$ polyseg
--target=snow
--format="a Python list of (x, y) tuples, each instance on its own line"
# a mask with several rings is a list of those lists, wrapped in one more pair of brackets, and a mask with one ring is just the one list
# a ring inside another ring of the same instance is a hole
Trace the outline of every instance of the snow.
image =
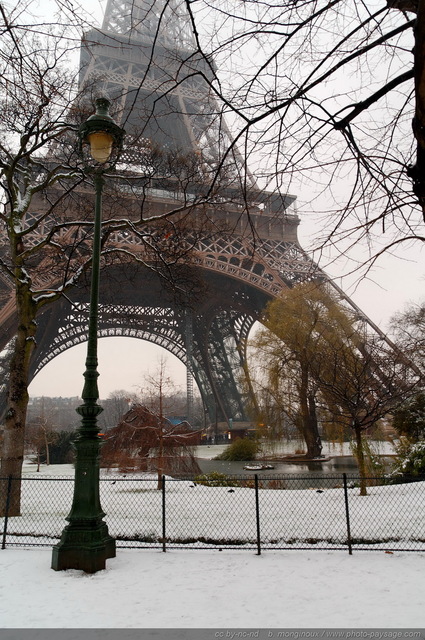
[(118, 550), (116, 558), (107, 561), (106, 569), (90, 576), (76, 570), (57, 572), (50, 569), (51, 549), (35, 549), (27, 550), (7, 549), (0, 551), (0, 619), (3, 628), (232, 628), (410, 628), (423, 628), (425, 620), (423, 597), (425, 582), (425, 554), (372, 552), (349, 555), (342, 552), (298, 551), (266, 552), (259, 556), (247, 551), (173, 551), (165, 553), (158, 550)]
[(14, 221), (14, 227), (15, 233), (20, 233), (22, 230), (21, 222), (16, 216), (20, 216), (25, 213), (30, 205), (31, 201), (33, 195), (35, 190), (37, 189), (37, 185), (30, 185), (22, 195), (18, 189), (16, 192), (16, 199), (14, 205), (13, 215)]
[[(221, 629), (287, 629), (296, 628), (409, 629), (425, 627), (423, 596), (425, 585), (425, 552), (389, 552), (374, 545), (373, 551), (353, 551), (353, 556), (342, 550), (274, 550), (263, 548), (260, 556), (254, 548), (193, 550), (168, 548), (166, 553), (157, 548), (117, 549), (117, 557), (107, 561), (105, 570), (89, 575), (77, 570), (55, 572), (50, 568), (52, 548), (48, 547), (27, 549), (8, 547), (0, 552), (0, 623), (3, 628), (126, 629)], [(320, 493), (308, 492), (319, 506), (316, 514), (323, 519), (335, 519), (332, 504), (339, 489)], [(381, 491), (391, 491), (395, 500), (413, 490), (412, 484), (370, 488), (371, 510), (379, 509)], [(74, 473), (70, 464), (42, 468), (41, 476)], [(201, 520), (210, 487), (198, 487), (189, 494), (195, 496), (199, 488), (198, 516)], [(412, 501), (405, 516), (396, 515), (404, 527), (408, 525), (409, 514), (422, 519), (423, 507), (414, 509)], [(306, 491), (282, 491), (290, 502)], [(33, 466), (25, 465), (24, 476), (35, 475)], [(216, 515), (217, 521), (225, 522), (226, 514)], [(384, 526), (389, 526), (392, 517), (389, 512)], [(227, 489), (219, 487), (212, 490), (223, 492)], [(127, 524), (133, 516), (126, 514)]]
[[(259, 476), (259, 504), (262, 548), (288, 548), (291, 544), (303, 549), (315, 545), (323, 549), (345, 548), (347, 537), (346, 508), (341, 476), (268, 476)], [(207, 486), (187, 480), (166, 479), (166, 533), (169, 547), (183, 544), (210, 547), (217, 543), (229, 548), (235, 542), (251, 550), (256, 548), (255, 494), (252, 474), (244, 486)], [(351, 535), (358, 549), (380, 545), (382, 550), (425, 551), (424, 537), (425, 523), (425, 481), (393, 485), (369, 486), (367, 497), (360, 496), (357, 483), (349, 483), (348, 494)], [(162, 495), (158, 488), (155, 474), (133, 474), (119, 475), (102, 470), (100, 486), (101, 501), (111, 536), (119, 539), (119, 546), (157, 546), (162, 536)], [(7, 544), (51, 543), (51, 536), (60, 537), (71, 504), (74, 485), (69, 475), (74, 473), (71, 465), (42, 466), (39, 474), (32, 470), (33, 481), (28, 478), (31, 467), (25, 465), (22, 492), (22, 517), (9, 519)], [(54, 473), (62, 474), (60, 486), (55, 481)]]
[[(226, 541), (235, 541), (256, 549), (255, 494), (251, 488), (236, 488), (230, 492), (228, 487), (206, 487), (187, 482), (167, 482), (166, 489), (167, 532), (168, 546), (179, 544), (213, 545), (230, 546)], [(260, 490), (261, 533), (262, 547), (281, 548), (289, 545), (308, 546), (314, 541), (323, 548), (344, 547), (347, 538), (344, 500), (342, 489), (319, 492)], [(110, 482), (101, 482), (101, 500), (111, 535), (118, 538), (120, 546), (158, 545), (162, 530), (162, 494), (156, 488), (156, 480), (142, 480), (129, 478), (123, 481), (112, 476)], [(414, 509), (419, 501), (410, 492), (406, 495), (400, 492), (391, 500), (388, 510), (380, 508), (382, 497), (373, 490), (381, 487), (372, 487), (366, 505), (358, 495), (354, 495), (351, 513), (351, 535), (360, 540), (386, 541), (386, 548), (399, 549), (424, 548), (420, 543), (409, 541), (423, 531), (423, 516)], [(55, 483), (38, 481), (36, 485), (25, 483), (23, 487), (23, 513), (21, 518), (9, 518), (7, 543), (12, 544), (49, 544), (52, 536), (60, 537), (72, 500), (73, 483), (62, 482), (59, 489)]]

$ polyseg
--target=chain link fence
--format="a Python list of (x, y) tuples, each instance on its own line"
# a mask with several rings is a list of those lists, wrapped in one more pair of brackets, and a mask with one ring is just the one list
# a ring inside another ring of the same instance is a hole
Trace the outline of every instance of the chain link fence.
[[(141, 476), (102, 476), (100, 482), (101, 502), (110, 533), (116, 540), (117, 548), (161, 548), (165, 551), (172, 548), (208, 549), (213, 548), (254, 549), (259, 553), (266, 549), (295, 549), (348, 550), (425, 551), (425, 478), (417, 478), (398, 484), (389, 484), (386, 478), (368, 478), (367, 496), (359, 496), (359, 478), (344, 474), (330, 476), (256, 475), (249, 476), (205, 477), (178, 479), (164, 477), (160, 489), (156, 478)], [(71, 477), (22, 477), (21, 516), (11, 517), (6, 513), (0, 520), (3, 548), (14, 546), (52, 546), (58, 542), (71, 506), (74, 483)], [(10, 488), (15, 479), (11, 478), (7, 481)]]

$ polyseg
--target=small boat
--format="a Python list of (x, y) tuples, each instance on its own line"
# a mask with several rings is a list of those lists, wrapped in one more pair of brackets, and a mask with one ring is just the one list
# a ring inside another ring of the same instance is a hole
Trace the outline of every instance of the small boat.
[(259, 465), (247, 465), (243, 467), (244, 470), (257, 471), (274, 469), (274, 466), (269, 464), (263, 464)]

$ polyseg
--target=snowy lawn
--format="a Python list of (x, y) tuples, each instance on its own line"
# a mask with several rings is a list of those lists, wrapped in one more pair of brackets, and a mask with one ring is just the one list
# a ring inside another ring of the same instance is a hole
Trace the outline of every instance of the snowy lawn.
[[(166, 483), (165, 509), (166, 513), (166, 537), (169, 544), (219, 545), (223, 547), (235, 544), (247, 544), (255, 548), (257, 532), (255, 490), (244, 486), (204, 486), (198, 483), (168, 479)], [(275, 481), (281, 489), (259, 488), (259, 507), (261, 544), (272, 548), (305, 547), (313, 544), (322, 548), (343, 547), (347, 541), (347, 527), (344, 496), (341, 479), (329, 477), (323, 490), (299, 488), (300, 477), (280, 477)], [(414, 549), (425, 552), (425, 481), (407, 484), (368, 487), (368, 496), (359, 496), (359, 488), (350, 488), (348, 492), (351, 532), (355, 544), (367, 547), (371, 544), (384, 543), (387, 549)], [(156, 480), (141, 476), (116, 477), (105, 473), (101, 480), (101, 500), (111, 535), (118, 539), (118, 546), (159, 544), (162, 537), (163, 495), (157, 488)], [(22, 494), (22, 516), (9, 518), (7, 544), (25, 543), (50, 544), (61, 535), (72, 502), (73, 484), (72, 478), (48, 478), (44, 472), (31, 479), (24, 475)]]
[(157, 550), (117, 550), (117, 558), (107, 561), (107, 569), (91, 576), (75, 570), (55, 572), (50, 569), (51, 550), (47, 548), (26, 550), (9, 548), (0, 552), (0, 623), (3, 628), (258, 628), (425, 628), (423, 596), (425, 589), (425, 554), (372, 552), (349, 555), (343, 552), (276, 552), (268, 551), (259, 556), (247, 551), (162, 552)]
[[(75, 570), (55, 572), (50, 569), (52, 546), (26, 549), (10, 547), (0, 551), (0, 628), (105, 628), (109, 629), (190, 628), (384, 628), (424, 628), (425, 552), (395, 553), (379, 550), (349, 554), (345, 551), (280, 551), (264, 550), (260, 556), (247, 548), (199, 551), (144, 549), (139, 550), (117, 549), (117, 557), (107, 561), (107, 569), (91, 576)], [(330, 488), (322, 493), (311, 490), (260, 490), (263, 532), (272, 537), (284, 531), (287, 536), (303, 530), (319, 536), (331, 525), (335, 534), (344, 537), (341, 489)], [(377, 535), (378, 530), (388, 536), (407, 537), (413, 522), (425, 539), (424, 482), (411, 485), (372, 487), (368, 498), (361, 498), (355, 488), (350, 490), (353, 535)], [(171, 483), (167, 500), (170, 513), (168, 525), (172, 534), (173, 521), (183, 523), (194, 534), (201, 534), (199, 521), (207, 515), (207, 528), (218, 535), (225, 531), (234, 535), (233, 521), (243, 522), (247, 515), (239, 512), (253, 507), (253, 490), (240, 488), (231, 494), (226, 487), (185, 487), (183, 503), (180, 488), (184, 483)], [(160, 508), (160, 492), (146, 485), (147, 491), (140, 491), (140, 484), (115, 482), (109, 477), (108, 490), (102, 499), (113, 534), (124, 525), (140, 532), (141, 522), (146, 519), (146, 504), (156, 507), (147, 529), (155, 527), (160, 535), (160, 520), (155, 510)], [(72, 494), (71, 484), (65, 481), (62, 486), (60, 506), (46, 502), (44, 492), (38, 490), (26, 496), (26, 522), (36, 524), (41, 510), (48, 521), (53, 510), (60, 520), (49, 523), (60, 531), (64, 525)], [(121, 507), (126, 494), (132, 501), (131, 509)], [(251, 536), (254, 532), (253, 520), (245, 521)], [(52, 474), (52, 467), (42, 470), (41, 477)], [(142, 521), (136, 516), (144, 513)], [(63, 465), (57, 473), (65, 471)]]

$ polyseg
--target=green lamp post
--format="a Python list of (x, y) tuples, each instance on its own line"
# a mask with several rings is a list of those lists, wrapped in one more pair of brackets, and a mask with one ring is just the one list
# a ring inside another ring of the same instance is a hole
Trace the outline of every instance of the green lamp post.
[(64, 528), (60, 541), (53, 549), (52, 566), (53, 570), (80, 569), (90, 574), (105, 568), (106, 559), (115, 557), (115, 540), (109, 535), (107, 526), (103, 519), (105, 514), (102, 510), (99, 495), (99, 460), (101, 439), (98, 434), (97, 417), (103, 409), (98, 403), (99, 397), (97, 381), (98, 375), (97, 340), (101, 242), (102, 193), (105, 173), (115, 165), (122, 146), (124, 131), (117, 125), (109, 114), (110, 101), (105, 98), (97, 98), (96, 103), (96, 113), (88, 118), (79, 129), (80, 150), (85, 158), (89, 149), (90, 163), (85, 162), (85, 171), (92, 174), (95, 187), (95, 210), (90, 303), (90, 308), (85, 378), (82, 396), (83, 404), (76, 409), (82, 418), (75, 447), (76, 451), (74, 494), (71, 510), (67, 518), (69, 524)]

